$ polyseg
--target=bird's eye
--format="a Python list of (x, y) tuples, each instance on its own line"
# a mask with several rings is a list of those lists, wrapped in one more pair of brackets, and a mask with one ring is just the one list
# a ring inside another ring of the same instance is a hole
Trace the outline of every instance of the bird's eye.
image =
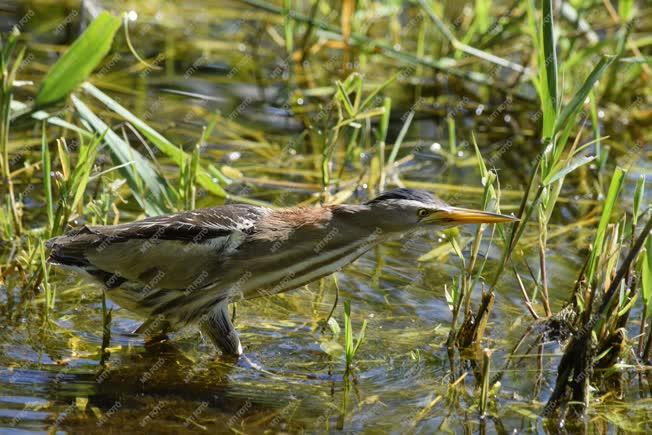
[(426, 209), (419, 209), (417, 213), (418, 215), (418, 217), (422, 218), (426, 217), (429, 213), (430, 212)]

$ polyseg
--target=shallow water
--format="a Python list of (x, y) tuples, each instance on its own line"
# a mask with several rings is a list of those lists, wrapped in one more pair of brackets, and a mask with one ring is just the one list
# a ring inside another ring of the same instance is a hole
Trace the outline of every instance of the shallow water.
[[(561, 348), (558, 342), (547, 342), (526, 355), (509, 353), (531, 324), (514, 276), (506, 272), (501, 280), (483, 346), (492, 349), (491, 374), (496, 375), (510, 361), (490, 406), (491, 417), (480, 419), (477, 387), (480, 361), (476, 355), (450, 354), (445, 345), (452, 317), (443, 290), (460, 273), (461, 261), (447, 248), (439, 259), (419, 263), (418, 258), (446, 242), (438, 233), (426, 233), (377, 247), (339, 274), (340, 300), (351, 300), (354, 332), (367, 320), (367, 332), (351, 375), (345, 373), (342, 336), (321, 328), (335, 297), (331, 278), (286, 294), (237, 304), (236, 323), (249, 361), (232, 362), (218, 359), (215, 350), (193, 330), (178, 331), (165, 344), (146, 346), (141, 337), (129, 333), (139, 325), (138, 318), (109, 301), (112, 323), (103, 330), (101, 288), (58, 270), (50, 273), (57, 296), (47, 324), (43, 318), (43, 297), (7, 278), (0, 298), (0, 432), (123, 432), (182, 433), (188, 430), (255, 433), (344, 431), (387, 432), (556, 432), (559, 421), (543, 421), (539, 416), (554, 385)], [(201, 157), (239, 170), (245, 177), (229, 186), (229, 192), (282, 206), (314, 199), (320, 185), (319, 152), (311, 155), (314, 142), (301, 136), (305, 120), (321, 110), (307, 91), (295, 91), (291, 99), (304, 99), (307, 116), (292, 116), (281, 108), (289, 80), (304, 83), (314, 79), (312, 90), (332, 84), (338, 66), (329, 64), (327, 54), (317, 56), (312, 78), (274, 74), (283, 52), (241, 4), (218, 2), (214, 7), (184, 2), (183, 6), (167, 3), (139, 9), (138, 22), (132, 26), (134, 45), (150, 57), (163, 50), (170, 55), (162, 71), (138, 72), (139, 65), (125, 52), (108, 74), (94, 82), (176, 143), (186, 146), (193, 145), (213, 111), (218, 110), (233, 123), (217, 130)], [(415, 158), (401, 166), (401, 178), (407, 186), (429, 188), (457, 205), (479, 206), (482, 188), (470, 147), (461, 146), (458, 157), (449, 160), (439, 152), (447, 148), (448, 134), (444, 115), (459, 99), (460, 85), (439, 80), (421, 85), (422, 92), (442, 97), (419, 112), (405, 143)], [(478, 92), (461, 111), (456, 134), (462, 144), (475, 131), (484, 154), (498, 170), (504, 192), (503, 211), (515, 211), (527, 176), (522, 173), (539, 152), (533, 128), (527, 121), (536, 105), (519, 101), (492, 124), (486, 118), (499, 107), (499, 97)], [(621, 385), (603, 405), (592, 408), (585, 422), (567, 422), (569, 430), (607, 431), (624, 430), (649, 431), (652, 411), (649, 370), (623, 366), (616, 375)], [(550, 238), (548, 266), (553, 312), (565, 304), (584, 259), (596, 220)], [(50, 64), (47, 43), (69, 43), (86, 14), (55, 6), (25, 3), (3, 16), (3, 23), (17, 22), (31, 7), (36, 13), (30, 27), (36, 59)], [(588, 214), (598, 203), (572, 181), (564, 190), (551, 233)], [(394, 88), (397, 116), (392, 116), (389, 136), (394, 139), (402, 126), (401, 117), (414, 103), (414, 84), (405, 82)], [(526, 234), (519, 260), (538, 270), (535, 227)], [(486, 241), (479, 250), (488, 260), (484, 275), (491, 278), (501, 251)], [(35, 228), (43, 223), (42, 202), (36, 196), (28, 213)], [(652, 163), (643, 150), (631, 173), (649, 173)], [(645, 133), (632, 127), (614, 132), (624, 143)], [(134, 200), (122, 206), (123, 221), (139, 216)], [(370, 194), (362, 181), (349, 200), (357, 203)], [(299, 155), (278, 155), (285, 143), (296, 143)], [(257, 46), (256, 62), (243, 64), (243, 54)], [(210, 98), (196, 98), (170, 93), (170, 89), (205, 95)], [(218, 205), (216, 197), (202, 196), (199, 206)], [(72, 14), (71, 24), (58, 33), (51, 30)], [(251, 69), (275, 78), (262, 85)], [(381, 61), (371, 79), (380, 84), (383, 74)], [(107, 7), (122, 11), (127, 2), (105, 3)], [(342, 303), (333, 316), (343, 328)], [(613, 159), (631, 158), (616, 146)], [(42, 77), (37, 64), (24, 74)], [(472, 237), (473, 228), (462, 229), (462, 238)], [(618, 124), (606, 116), (604, 128)], [(522, 274), (529, 289), (533, 284), (527, 273)], [(171, 173), (175, 169), (161, 158), (162, 165)], [(360, 169), (346, 168), (349, 179)], [(627, 189), (631, 189), (636, 177), (629, 175)], [(482, 288), (473, 292), (476, 306)], [(202, 49), (210, 53), (198, 64)], [(16, 134), (17, 141), (33, 133)]]

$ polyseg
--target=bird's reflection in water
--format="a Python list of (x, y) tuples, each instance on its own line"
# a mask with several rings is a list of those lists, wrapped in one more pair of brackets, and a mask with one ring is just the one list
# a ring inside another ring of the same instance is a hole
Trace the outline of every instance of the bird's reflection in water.
[[(74, 431), (96, 430), (104, 425), (114, 427), (118, 424), (126, 431), (181, 431), (190, 429), (255, 430), (276, 426), (276, 430), (302, 427), (306, 421), (295, 413), (314, 414), (321, 401), (313, 397), (298, 398), (291, 393), (290, 384), (281, 377), (257, 368), (249, 362), (222, 359), (208, 346), (197, 349), (187, 348), (188, 342), (159, 341), (150, 343), (127, 346), (112, 351), (104, 366), (99, 368), (91, 377), (84, 375), (88, 388), (84, 394), (89, 401), (81, 409), (69, 406), (78, 398), (69, 396), (63, 398), (59, 413), (54, 415), (54, 425), (59, 429)], [(286, 412), (291, 403), (293, 412)]]

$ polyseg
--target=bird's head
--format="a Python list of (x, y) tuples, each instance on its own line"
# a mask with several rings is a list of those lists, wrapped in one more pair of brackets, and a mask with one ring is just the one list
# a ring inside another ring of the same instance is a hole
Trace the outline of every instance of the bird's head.
[(465, 224), (514, 222), (516, 218), (509, 216), (495, 213), (452, 206), (424, 191), (401, 188), (385, 192), (364, 204), (370, 207), (373, 214), (378, 220), (380, 228), (394, 232), (403, 232), (418, 227), (432, 227), (443, 228)]

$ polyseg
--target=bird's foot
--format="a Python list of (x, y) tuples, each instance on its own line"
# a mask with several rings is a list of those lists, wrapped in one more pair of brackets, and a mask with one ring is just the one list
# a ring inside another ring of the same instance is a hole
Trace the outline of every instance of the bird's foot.
[(150, 335), (146, 335), (144, 338), (144, 344), (146, 347), (159, 345), (168, 341), (169, 339), (168, 335), (164, 333), (159, 333), (161, 334)]
[(239, 367), (256, 370), (267, 374), (272, 374), (272, 373), (266, 370), (259, 364), (251, 360), (247, 355), (243, 354), (238, 360), (237, 365)]

